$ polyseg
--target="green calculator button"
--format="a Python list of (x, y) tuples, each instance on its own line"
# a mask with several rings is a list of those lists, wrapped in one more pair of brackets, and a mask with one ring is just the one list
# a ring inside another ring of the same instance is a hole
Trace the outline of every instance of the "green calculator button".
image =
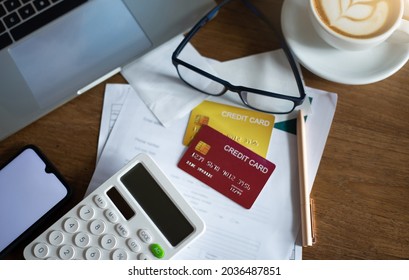
[(159, 259), (163, 258), (165, 256), (165, 252), (162, 247), (158, 244), (154, 243), (155, 244), (151, 244), (149, 248), (150, 248), (150, 250), (155, 257)]

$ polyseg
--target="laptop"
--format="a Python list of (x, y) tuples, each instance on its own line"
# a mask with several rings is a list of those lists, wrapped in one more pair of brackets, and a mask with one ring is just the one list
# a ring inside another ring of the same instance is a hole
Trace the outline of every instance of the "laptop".
[(0, 0), (0, 141), (77, 96), (98, 83), (120, 71), (121, 67), (189, 28), (215, 4), (213, 0), (50, 0)]

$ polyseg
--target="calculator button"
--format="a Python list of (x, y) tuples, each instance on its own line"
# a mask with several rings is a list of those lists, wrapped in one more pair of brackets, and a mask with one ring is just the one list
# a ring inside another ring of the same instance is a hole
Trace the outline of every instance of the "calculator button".
[(140, 247), (139, 243), (134, 239), (131, 238), (126, 241), (127, 246), (134, 252), (137, 252), (141, 250), (141, 245)]
[(75, 253), (75, 251), (73, 247), (69, 245), (64, 245), (59, 249), (58, 253), (60, 258), (64, 260), (68, 260), (73, 258)]
[(119, 249), (115, 250), (112, 254), (112, 259), (115, 260), (126, 260), (128, 258), (127, 253), (124, 249)]
[(80, 225), (77, 219), (71, 217), (71, 218), (66, 219), (63, 226), (65, 231), (69, 233), (73, 233), (77, 231), (78, 230)]
[(146, 254), (142, 253), (140, 253), (137, 257), (138, 260), (149, 260), (150, 259)]
[(90, 237), (87, 233), (81, 232), (80, 232), (76, 234), (74, 238), (74, 244), (79, 247), (83, 248), (87, 246), (90, 242), (91, 238)]
[(115, 236), (110, 234), (107, 234), (102, 237), (100, 241), (101, 245), (103, 248), (108, 250), (113, 249), (116, 245), (116, 241), (117, 243)]
[(119, 235), (123, 237), (127, 237), (129, 233), (128, 229), (127, 228), (127, 227), (122, 224), (117, 224), (115, 227), (116, 230)]
[(61, 231), (55, 230), (51, 232), (50, 233), (48, 237), (48, 242), (52, 245), (60, 245), (64, 240), (64, 235)]
[(89, 229), (91, 233), (95, 235), (99, 235), (103, 233), (105, 230), (105, 224), (102, 220), (96, 219), (98, 220), (93, 220), (90, 225), (90, 227)]
[(95, 195), (93, 199), (95, 204), (99, 207), (101, 208), (105, 208), (107, 205), (107, 203), (105, 199), (99, 195)]
[(101, 253), (99, 249), (94, 247), (89, 247), (85, 252), (85, 259), (88, 260), (99, 260), (101, 256)]
[(46, 244), (42, 243), (39, 243), (34, 246), (33, 251), (34, 255), (38, 258), (44, 258), (48, 255), (49, 249), (49, 248)]
[(145, 243), (151, 243), (153, 239), (153, 238), (149, 232), (148, 230), (142, 229), (138, 231), (138, 235), (141, 240)]
[(116, 213), (109, 209), (107, 209), (104, 213), (104, 214), (108, 221), (112, 222), (110, 223), (115, 223), (118, 219), (118, 215), (117, 217)]
[(87, 205), (85, 205), (80, 208), (79, 213), (80, 218), (84, 220), (89, 220), (93, 218), (95, 212), (93, 208)]
[(160, 259), (164, 257), (165, 256), (165, 252), (162, 247), (158, 244), (154, 243), (149, 246), (149, 248), (151, 252), (156, 258)]

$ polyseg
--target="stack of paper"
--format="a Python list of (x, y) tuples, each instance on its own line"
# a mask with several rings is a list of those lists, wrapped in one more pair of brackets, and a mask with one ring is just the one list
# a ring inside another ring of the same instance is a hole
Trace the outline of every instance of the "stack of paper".
[[(248, 210), (238, 205), (178, 168), (177, 164), (186, 148), (182, 142), (191, 109), (203, 100), (204, 96), (191, 91), (186, 85), (184, 90), (195, 95), (195, 101), (187, 105), (180, 102), (183, 112), (170, 110), (165, 114), (156, 114), (155, 105), (163, 105), (152, 99), (148, 102), (146, 96), (148, 91), (132, 69), (145, 67), (132, 65), (122, 72), (132, 86), (126, 85), (107, 85), (102, 119), (97, 168), (87, 191), (88, 194), (106, 180), (136, 155), (140, 153), (146, 153), (153, 157), (162, 169), (192, 206), (204, 220), (207, 228), (204, 235), (177, 255), (177, 259), (279, 259), (300, 258), (299, 251), (294, 255), (295, 246), (300, 226), (299, 190), (298, 183), (297, 148), (295, 135), (284, 130), (274, 128), (267, 157), (276, 164), (276, 169), (252, 207)], [(337, 94), (330, 93), (307, 88), (307, 94), (312, 99), (311, 110), (306, 123), (309, 166), (310, 189), (313, 183), (324, 148), (331, 124), (337, 101)], [(164, 76), (151, 73), (151, 78), (155, 78), (156, 85), (163, 82), (156, 101), (170, 98), (159, 95), (172, 95), (173, 89), (168, 83), (179, 83), (175, 69)], [(170, 59), (173, 48), (168, 46), (162, 51), (156, 51), (156, 61), (166, 61), (168, 70), (172, 67)], [(242, 61), (244, 67), (249, 66), (253, 63), (259, 63), (259, 56), (253, 56)], [(217, 98), (212, 101), (228, 103), (232, 102), (230, 98)], [(221, 63), (217, 66), (218, 72), (225, 65), (230, 68), (229, 63)], [(166, 101), (168, 107), (173, 108), (171, 101)], [(275, 52), (271, 52), (272, 57), (282, 54)], [(178, 98), (185, 98), (182, 93)]]

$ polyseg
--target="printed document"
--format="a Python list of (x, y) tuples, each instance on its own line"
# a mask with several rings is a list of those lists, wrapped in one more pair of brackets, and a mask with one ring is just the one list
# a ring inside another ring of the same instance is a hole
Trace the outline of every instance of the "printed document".
[[(300, 226), (297, 152), (295, 135), (279, 130), (274, 130), (267, 158), (276, 164), (277, 168), (251, 209), (247, 210), (227, 199), (222, 195), (178, 168), (176, 165), (186, 148), (182, 143), (183, 137), (188, 121), (188, 115), (176, 121), (169, 127), (163, 127), (134, 90), (129, 90), (128, 85), (110, 85), (107, 89), (116, 92), (127, 91), (126, 101), (121, 106), (120, 112), (111, 131), (104, 134), (109, 136), (105, 143), (100, 146), (101, 151), (97, 167), (90, 185), (87, 194), (97, 187), (139, 153), (146, 153), (153, 157), (168, 177), (192, 206), (204, 220), (207, 228), (205, 234), (178, 255), (177, 259), (288, 259), (293, 252)], [(308, 136), (311, 187), (319, 164), (331, 123), (336, 104), (336, 95), (324, 92), (308, 89), (308, 95), (313, 98), (312, 109), (313, 113), (308, 118), (306, 125)]]

